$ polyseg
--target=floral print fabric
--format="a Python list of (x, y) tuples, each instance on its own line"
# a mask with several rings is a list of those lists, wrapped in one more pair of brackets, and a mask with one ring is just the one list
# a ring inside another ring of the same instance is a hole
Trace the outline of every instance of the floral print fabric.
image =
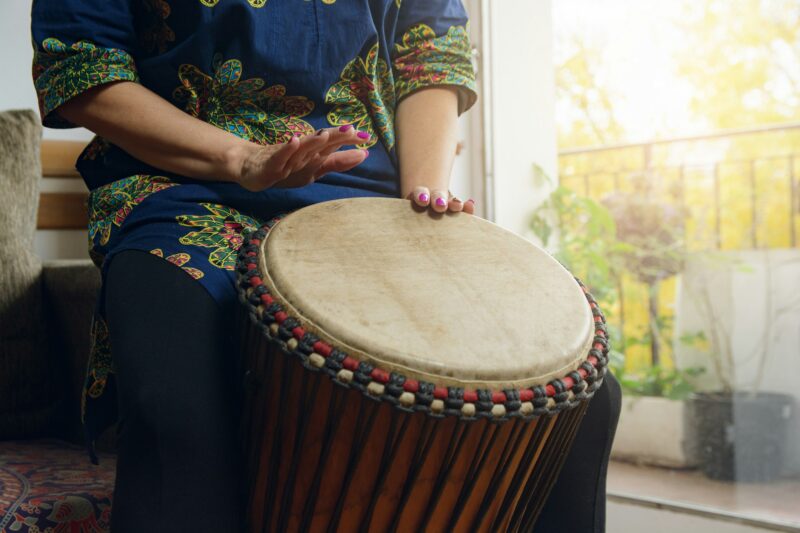
[(314, 103), (304, 96), (287, 96), (285, 86), (275, 85), (265, 88), (265, 81), (260, 78), (242, 79), (242, 61), (232, 59), (222, 62), (220, 56), (215, 56), (213, 63), (214, 73), (213, 77), (204, 73), (194, 65), (184, 64), (179, 68), (178, 77), (182, 85), (174, 90), (173, 97), (189, 114), (245, 139), (261, 144), (275, 144), (288, 141), (292, 136), (311, 133), (315, 129), (302, 119), (314, 110)]
[(137, 81), (138, 77), (133, 59), (126, 51), (114, 48), (101, 48), (88, 41), (78, 41), (68, 46), (56, 38), (50, 37), (41, 42), (41, 46), (36, 48), (34, 63), (34, 81), (44, 124), (55, 128), (68, 123), (52, 112), (60, 105), (90, 88), (115, 81)]
[[(235, 257), (245, 234), (273, 215), (322, 201), (357, 196), (398, 196), (399, 180), (394, 121), (397, 104), (414, 91), (437, 85), (456, 87), (462, 112), (475, 101), (466, 12), (459, 0), (369, 0), (354, 2), (323, 0), (34, 0), (32, 9), (33, 77), (43, 122), (48, 127), (72, 127), (58, 112), (59, 106), (100, 85), (123, 81), (140, 83), (186, 113), (245, 140), (263, 145), (281, 143), (322, 128), (350, 124), (373, 135), (362, 147), (370, 150), (370, 158), (350, 172), (328, 174), (312, 185), (293, 189), (272, 188), (255, 194), (233, 183), (191, 179), (148, 166), (107, 140), (96, 137), (76, 164), (89, 188), (89, 254), (104, 274), (117, 252), (139, 250), (164, 259), (199, 282), (220, 304), (234, 311), (237, 304), (234, 279)], [(93, 327), (93, 343), (84, 394), (84, 419), (91, 440), (115, 420), (114, 367), (101, 294)]]
[[(469, 46), (468, 31), (465, 26), (451, 26), (444, 35), (437, 36), (433, 29), (425, 24), (418, 24), (405, 32), (400, 43), (396, 45), (394, 50), (393, 67), (395, 74), (395, 88), (398, 101), (410, 94), (425, 87), (445, 85), (475, 89), (473, 66), (471, 60), (471, 50)], [(466, 92), (468, 102), (461, 104), (462, 108), (471, 106), (474, 102), (474, 93)]]
[(334, 126), (350, 124), (363, 131), (367, 131), (373, 137), (370, 141), (361, 145), (360, 148), (369, 148), (377, 142), (377, 133), (389, 151), (394, 147), (394, 134), (393, 121), (395, 102), (395, 92), (392, 73), (386, 61), (378, 55), (379, 46), (375, 43), (364, 58), (357, 57), (349, 62), (342, 71), (340, 78), (326, 93), (325, 102), (333, 107), (327, 116), (328, 122)]

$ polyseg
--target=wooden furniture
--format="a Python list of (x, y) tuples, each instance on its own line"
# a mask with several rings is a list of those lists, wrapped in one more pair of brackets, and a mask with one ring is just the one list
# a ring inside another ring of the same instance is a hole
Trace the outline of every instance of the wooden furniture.
[[(88, 192), (41, 192), (37, 223), (37, 229), (54, 229), (58, 230), (79, 229), (86, 229), (88, 221), (87, 201)], [(44, 178), (73, 179), (81, 179), (75, 167), (75, 162), (87, 143), (79, 141), (42, 140), (41, 147), (42, 174)]]

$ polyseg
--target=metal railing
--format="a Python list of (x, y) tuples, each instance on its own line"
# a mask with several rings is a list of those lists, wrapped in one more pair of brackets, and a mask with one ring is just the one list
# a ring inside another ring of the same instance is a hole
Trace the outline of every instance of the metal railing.
[[(587, 196), (598, 199), (608, 193), (639, 190), (648, 194), (656, 194), (687, 213), (687, 241), (693, 241), (697, 247), (725, 249), (797, 247), (800, 216), (800, 168), (800, 122), (756, 128), (729, 130), (709, 135), (680, 137), (646, 142), (568, 149), (559, 152), (560, 181), (563, 185)], [(749, 157), (731, 157), (731, 152), (749, 136), (761, 145), (766, 141), (766, 135), (780, 136), (779, 153), (768, 153), (775, 147), (755, 148)], [(717, 155), (705, 161), (697, 161), (697, 147), (708, 146), (708, 151)], [(620, 158), (634, 164), (619, 164)]]

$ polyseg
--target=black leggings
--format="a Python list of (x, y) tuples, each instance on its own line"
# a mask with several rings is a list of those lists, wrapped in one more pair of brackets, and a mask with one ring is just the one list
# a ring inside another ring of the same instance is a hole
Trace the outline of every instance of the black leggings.
[(243, 506), (240, 457), (237, 434), (239, 408), (236, 404), (235, 383), (236, 350), (231, 333), (232, 317), (226, 316), (204, 288), (179, 268), (147, 252), (125, 251), (112, 258), (106, 278), (106, 311), (118, 387), (119, 423), (117, 471), (112, 510), (111, 531), (115, 533), (170, 532), (237, 532), (242, 530)]
[[(238, 381), (235, 374), (237, 353), (231, 313), (225, 313), (199, 284), (177, 267), (145, 252), (125, 251), (113, 258), (106, 277), (106, 308), (117, 380), (120, 416), (117, 471), (112, 514), (112, 533), (179, 531), (236, 533), (243, 530), (244, 497), (237, 431), (239, 409)], [(619, 411), (619, 386), (610, 375), (592, 402), (565, 467), (543, 511), (536, 532), (603, 532), (605, 519), (605, 476), (610, 448)]]

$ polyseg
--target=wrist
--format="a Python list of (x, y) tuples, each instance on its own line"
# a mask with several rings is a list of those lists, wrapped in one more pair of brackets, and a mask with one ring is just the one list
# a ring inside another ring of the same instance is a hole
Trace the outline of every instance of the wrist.
[(241, 181), (247, 161), (259, 150), (260, 146), (252, 142), (237, 138), (235, 143), (223, 150), (220, 163), (220, 173), (223, 180), (241, 184)]

